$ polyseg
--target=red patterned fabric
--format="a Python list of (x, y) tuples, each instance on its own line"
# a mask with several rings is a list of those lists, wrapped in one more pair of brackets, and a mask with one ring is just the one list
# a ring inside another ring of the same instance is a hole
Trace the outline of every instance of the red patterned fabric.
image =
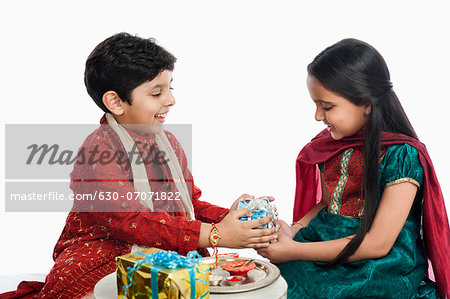
[[(423, 207), (424, 215), (424, 229), (427, 253), (432, 264), (439, 292), (444, 296), (450, 296), (450, 233), (449, 224), (442, 192), (434, 170), (433, 164), (424, 144), (415, 139), (402, 134), (383, 132), (381, 136), (384, 147), (396, 144), (402, 144), (406, 143), (416, 148), (419, 153), (419, 159), (424, 171)], [(294, 209), (294, 221), (300, 220), (316, 203), (318, 198), (317, 192), (320, 182), (317, 178), (317, 164), (330, 160), (344, 150), (349, 148), (364, 147), (364, 131), (350, 137), (335, 141), (327, 130), (323, 130), (309, 143), (300, 151), (296, 164), (297, 182)]]
[(36, 298), (36, 294), (43, 288), (44, 284), (43, 282), (31, 281), (22, 281), (18, 286), (17, 290), (15, 291), (0, 294), (0, 299), (21, 298)]
[[(185, 154), (179, 143), (171, 133), (165, 132), (177, 156), (188, 186), (191, 190), (191, 197), (197, 221), (188, 221), (183, 212), (165, 212), (168, 204), (176, 204), (175, 201), (159, 201), (154, 207), (157, 212), (151, 212), (138, 201), (119, 200), (115, 201), (74, 201), (74, 206), (67, 218), (65, 227), (55, 247), (53, 256), (56, 263), (46, 278), (45, 284), (40, 292), (29, 295), (29, 298), (81, 298), (92, 292), (95, 285), (99, 280), (116, 269), (115, 257), (130, 252), (132, 244), (151, 247), (156, 247), (166, 250), (172, 250), (184, 255), (197, 248), (201, 222), (220, 222), (230, 210), (198, 200), (202, 191), (193, 184), (192, 176), (188, 168)], [(115, 163), (94, 163), (75, 164), (71, 177), (71, 188), (75, 194), (92, 194), (96, 191), (126, 193), (134, 192), (131, 168)], [(102, 126), (87, 137), (82, 147), (87, 152), (96, 148), (98, 152), (113, 152), (118, 149), (124, 151), (123, 147), (114, 132), (107, 126)], [(149, 163), (145, 165), (149, 178), (164, 178), (150, 181), (151, 191), (156, 192), (164, 192), (175, 191), (169, 183), (170, 173), (166, 164)], [(153, 138), (129, 131), (144, 159), (149, 145), (153, 143)], [(112, 208), (110, 212), (87, 212), (98, 208)], [(206, 249), (198, 250), (204, 256), (209, 254)], [(100, 123), (107, 124), (104, 116)], [(17, 294), (22, 294), (19, 286)], [(10, 296), (15, 295), (11, 291)]]
[[(363, 173), (363, 158), (361, 150), (360, 148), (354, 148), (347, 168), (348, 174), (348, 178), (342, 191), (342, 195), (340, 196), (340, 204), (339, 209), (336, 214), (342, 215), (348, 217), (360, 217), (362, 212), (362, 208), (364, 205), (364, 200), (361, 196), (361, 180)], [(341, 177), (341, 166), (342, 152), (325, 163), (324, 174), (325, 187), (327, 188), (329, 196), (331, 197)], [(329, 205), (328, 211), (331, 212), (331, 205)]]

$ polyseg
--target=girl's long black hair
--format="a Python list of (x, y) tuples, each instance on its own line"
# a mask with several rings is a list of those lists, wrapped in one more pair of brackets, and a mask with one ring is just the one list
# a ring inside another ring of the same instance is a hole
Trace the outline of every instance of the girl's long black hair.
[(309, 64), (307, 69), (309, 74), (314, 77), (328, 90), (342, 96), (356, 105), (371, 105), (370, 119), (367, 123), (364, 150), (364, 168), (362, 184), (362, 194), (364, 198), (364, 213), (357, 234), (338, 255), (335, 259), (328, 264), (328, 269), (345, 263), (348, 259), (359, 247), (372, 224), (377, 208), (379, 197), (379, 160), (381, 145), (381, 132), (384, 131), (404, 134), (414, 138), (418, 138), (402, 107), (400, 102), (393, 89), (388, 68), (383, 58), (377, 50), (368, 44), (356, 39), (345, 39), (325, 49)]

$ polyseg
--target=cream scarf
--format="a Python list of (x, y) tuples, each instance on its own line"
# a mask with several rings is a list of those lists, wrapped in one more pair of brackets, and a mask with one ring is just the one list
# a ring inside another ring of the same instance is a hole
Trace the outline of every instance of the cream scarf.
[[(194, 210), (185, 179), (176, 155), (171, 145), (164, 132), (154, 134), (159, 150), (166, 153), (168, 157), (168, 166), (174, 182), (175, 182), (177, 191), (180, 193), (180, 197), (183, 205), (184, 211), (188, 220), (195, 220)], [(137, 157), (133, 159), (134, 155), (130, 156), (129, 154), (132, 150), (135, 144), (129, 133), (125, 130), (123, 126), (119, 125), (113, 115), (109, 113), (106, 113), (106, 119), (111, 128), (116, 132), (128, 155), (133, 176), (133, 184), (136, 192), (151, 192), (151, 188), (149, 183), (147, 174), (144, 163), (136, 163), (138, 159)], [(142, 204), (148, 207), (153, 211), (153, 204), (151, 200), (141, 200)]]

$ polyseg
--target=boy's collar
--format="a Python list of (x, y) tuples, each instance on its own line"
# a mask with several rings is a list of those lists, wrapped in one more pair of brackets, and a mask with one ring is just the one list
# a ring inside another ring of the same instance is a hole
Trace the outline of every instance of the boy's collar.
[[(129, 133), (133, 140), (133, 141), (138, 142), (145, 143), (149, 143), (151, 144), (155, 142), (155, 139), (153, 134), (141, 134), (124, 126), (123, 126), (128, 133)], [(108, 125), (105, 114), (104, 114), (100, 120), (100, 124), (103, 125)]]

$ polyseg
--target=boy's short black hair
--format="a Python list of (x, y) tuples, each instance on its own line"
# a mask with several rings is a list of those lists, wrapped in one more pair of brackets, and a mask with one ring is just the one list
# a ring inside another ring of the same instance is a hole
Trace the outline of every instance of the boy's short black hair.
[(98, 106), (105, 112), (110, 112), (103, 103), (102, 98), (105, 92), (112, 90), (118, 93), (119, 97), (131, 105), (131, 93), (133, 89), (145, 82), (152, 80), (160, 73), (165, 70), (173, 71), (176, 59), (172, 54), (156, 44), (154, 39), (145, 39), (122, 32), (114, 35), (108, 38), (96, 46), (86, 61), (85, 76), (84, 80), (88, 92)]

